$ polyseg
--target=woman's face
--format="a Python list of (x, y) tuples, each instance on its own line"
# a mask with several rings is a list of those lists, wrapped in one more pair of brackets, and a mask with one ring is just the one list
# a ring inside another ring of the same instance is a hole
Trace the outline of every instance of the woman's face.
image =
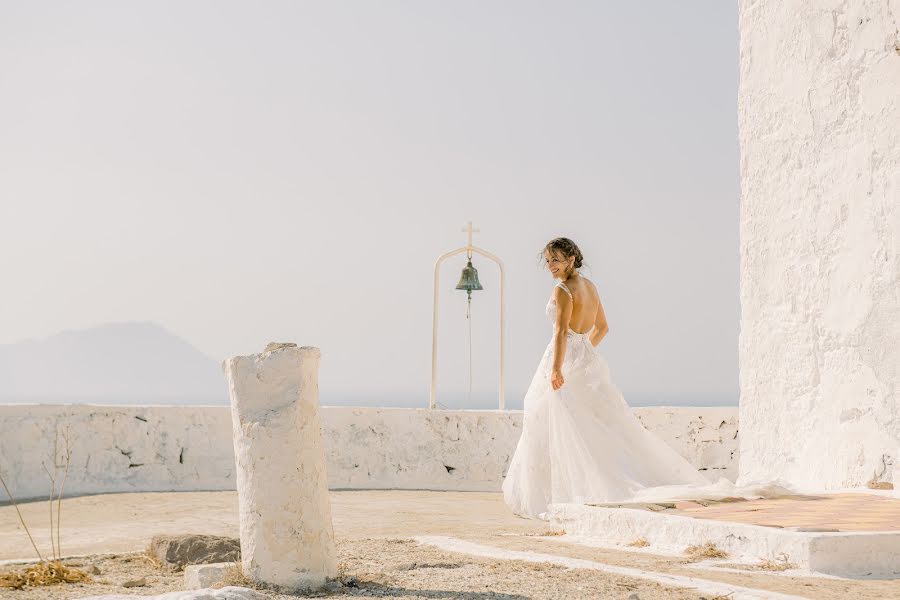
[(555, 278), (565, 278), (567, 273), (574, 261), (574, 257), (565, 258), (558, 250), (553, 253), (545, 249), (544, 254), (545, 263), (552, 276)]

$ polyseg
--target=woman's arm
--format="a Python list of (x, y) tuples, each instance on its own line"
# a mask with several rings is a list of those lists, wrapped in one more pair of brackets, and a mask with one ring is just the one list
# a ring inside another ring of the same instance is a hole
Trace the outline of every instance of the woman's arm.
[(558, 389), (564, 382), (561, 372), (561, 367), (564, 361), (566, 348), (566, 339), (573, 308), (573, 302), (565, 292), (557, 285), (553, 291), (553, 298), (558, 306), (555, 315), (553, 345), (554, 349), (552, 371), (552, 381), (553, 389)]
[(604, 310), (598, 294), (598, 308), (595, 316), (594, 325), (589, 336), (592, 345), (596, 347), (609, 331), (609, 329)]

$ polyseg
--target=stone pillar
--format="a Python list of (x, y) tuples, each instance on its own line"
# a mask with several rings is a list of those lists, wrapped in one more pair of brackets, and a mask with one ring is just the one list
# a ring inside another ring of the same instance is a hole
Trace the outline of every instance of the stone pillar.
[(739, 0), (740, 78), (738, 109), (741, 154), (740, 269), (741, 322), (739, 348), (740, 380), (740, 482), (781, 478), (804, 490), (864, 486), (871, 481), (890, 481), (900, 445), (900, 33), (900, 0)]
[(245, 575), (256, 581), (290, 590), (306, 590), (321, 587), (327, 578), (336, 576), (336, 556), (318, 404), (318, 371), (320, 352), (318, 348), (272, 343), (261, 354), (228, 358), (223, 364), (230, 392), (239, 509), (242, 564)]

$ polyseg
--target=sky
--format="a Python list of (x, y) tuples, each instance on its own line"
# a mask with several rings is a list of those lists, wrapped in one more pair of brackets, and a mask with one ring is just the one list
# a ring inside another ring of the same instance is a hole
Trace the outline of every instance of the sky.
[[(506, 400), (517, 409), (553, 331), (543, 310), (555, 282), (541, 263), (541, 249), (553, 237), (570, 237), (586, 257), (583, 272), (600, 290), (610, 329), (599, 348), (629, 404), (737, 405), (738, 396), (739, 269), (738, 26), (734, 2), (397, 2), (154, 2), (0, 2), (0, 345), (113, 322), (153, 321), (215, 358), (259, 352), (271, 340), (321, 347), (320, 390), (322, 403), (427, 406), (431, 376), (433, 276), (436, 257), (466, 244), (465, 222), (475, 225), (474, 243), (502, 258), (506, 273)], [(472, 295), (473, 396), (468, 398), (469, 372), (465, 293), (454, 289), (466, 259), (463, 253), (443, 263), (439, 318), (438, 399), (444, 407), (497, 407), (499, 278), (497, 266), (476, 254), (473, 260), (485, 289)]]

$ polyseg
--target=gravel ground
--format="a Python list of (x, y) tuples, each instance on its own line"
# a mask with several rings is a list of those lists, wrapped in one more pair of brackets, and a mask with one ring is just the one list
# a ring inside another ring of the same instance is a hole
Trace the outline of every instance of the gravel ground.
[[(667, 588), (647, 581), (605, 574), (595, 571), (517, 561), (483, 559), (443, 551), (405, 539), (389, 538), (385, 539), (366, 539), (338, 542), (343, 588), (332, 593), (317, 595), (330, 598), (383, 597), (414, 599), (515, 600), (564, 599), (568, 600), (625, 599), (636, 593), (641, 600), (698, 600), (705, 597), (689, 591)], [(73, 599), (103, 594), (152, 595), (183, 589), (183, 574), (166, 572), (138, 553), (116, 555), (94, 556), (70, 560), (67, 564), (85, 566), (96, 565), (100, 572), (91, 584), (70, 584), (20, 590), (0, 590), (1, 600), (50, 600)], [(141, 578), (146, 579), (146, 586), (125, 588), (122, 583)], [(265, 592), (274, 600), (286, 600), (297, 596)], [(15, 568), (10, 564), (2, 570)]]
[[(688, 591), (668, 590), (644, 580), (634, 581), (589, 570), (574, 570), (525, 562), (474, 558), (412, 543), (387, 541), (423, 535), (448, 536), (499, 548), (546, 553), (662, 573), (670, 573), (821, 600), (865, 600), (900, 599), (900, 580), (886, 581), (804, 577), (757, 571), (733, 573), (703, 569), (684, 557), (655, 555), (652, 547), (604, 549), (577, 545), (553, 533), (545, 522), (513, 517), (497, 493), (386, 491), (332, 491), (331, 496), (335, 537), (346, 571), (360, 583), (330, 596), (337, 598), (368, 596), (441, 599), (464, 598), (605, 598), (626, 600), (632, 592), (641, 598), (699, 598)], [(73, 562), (96, 565), (102, 571), (95, 579), (109, 582), (21, 591), (0, 590), (0, 600), (54, 600), (104, 594), (150, 595), (183, 589), (182, 575), (163, 572), (134, 552), (147, 546), (153, 534), (190, 533), (237, 536), (237, 500), (234, 491), (107, 494), (65, 499), (62, 537), (64, 553), (91, 555)], [(34, 556), (12, 506), (0, 506), (0, 559)], [(46, 501), (19, 504), (37, 542), (49, 553), (49, 529), (46, 524)], [(124, 589), (122, 582), (146, 576), (147, 586)]]
[(598, 548), (569, 543), (565, 537), (545, 536), (472, 536), (469, 541), (512, 550), (524, 550), (590, 560), (606, 564), (698, 578), (756, 589), (761, 589), (818, 600), (877, 600), (900, 599), (900, 580), (855, 580), (824, 577), (781, 575), (776, 572), (754, 569), (748, 565), (733, 564), (726, 559), (712, 562), (723, 567), (746, 569), (747, 573), (735, 573), (697, 567), (697, 562), (686, 557), (663, 556), (649, 552), (627, 552), (622, 550)]

